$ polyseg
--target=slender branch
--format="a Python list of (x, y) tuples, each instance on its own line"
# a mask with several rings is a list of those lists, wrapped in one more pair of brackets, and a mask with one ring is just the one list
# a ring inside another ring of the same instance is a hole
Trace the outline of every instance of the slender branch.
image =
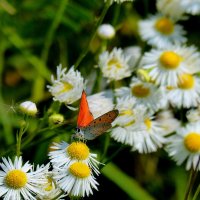
[(184, 200), (188, 200), (189, 198), (189, 197), (192, 187), (194, 184), (197, 174), (198, 170), (197, 171), (200, 161), (200, 156), (199, 159), (195, 168), (196, 169), (192, 169), (190, 173), (190, 176), (188, 185), (186, 191)]
[(16, 155), (18, 158), (21, 154), (21, 145), (22, 137), (25, 132), (26, 131), (28, 126), (24, 127), (25, 126), (21, 127), (18, 134), (17, 135), (16, 151)]
[(194, 195), (192, 199), (192, 200), (196, 200), (200, 192), (200, 185), (199, 183), (197, 190), (196, 190)]
[(60, 3), (60, 7), (59, 7), (53, 22), (52, 23), (47, 33), (46, 39), (44, 45), (44, 47), (42, 53), (42, 57), (45, 63), (47, 61), (48, 57), (49, 50), (53, 40), (54, 35), (60, 23), (65, 10), (66, 6), (68, 2), (68, 0), (62, 0)]
[(82, 52), (74, 65), (74, 68), (77, 68), (85, 57), (89, 51), (90, 45), (92, 41), (95, 37), (96, 35), (97, 29), (102, 22), (110, 6), (110, 1), (106, 1), (108, 2), (105, 4), (101, 14), (95, 26), (92, 34), (90, 39), (87, 44), (85, 49)]

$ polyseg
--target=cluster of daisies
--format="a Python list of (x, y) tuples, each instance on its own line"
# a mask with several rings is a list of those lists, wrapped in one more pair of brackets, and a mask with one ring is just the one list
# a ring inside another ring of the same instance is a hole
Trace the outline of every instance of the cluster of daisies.
[[(88, 79), (84, 78), (79, 70), (72, 67), (68, 69), (58, 65), (56, 75), (51, 78), (52, 84), (47, 86), (54, 100), (65, 104), (70, 110), (75, 110), (74, 103), (79, 100), (84, 89), (89, 93), (92, 89), (91, 84), (99, 84), (104, 91), (88, 96), (88, 102), (90, 110), (95, 118), (115, 108), (119, 110), (119, 115), (112, 124), (110, 135), (115, 141), (121, 144), (130, 146), (131, 151), (137, 151), (141, 153), (149, 153), (154, 152), (163, 147), (179, 166), (186, 161), (186, 169), (200, 169), (200, 80), (199, 76), (200, 70), (200, 53), (195, 46), (187, 46), (187, 33), (182, 26), (178, 24), (179, 20), (186, 20), (191, 15), (200, 14), (200, 0), (157, 0), (156, 4), (158, 13), (138, 22), (138, 31), (141, 39), (149, 45), (150, 50), (145, 52), (138, 46), (131, 46), (123, 49), (115, 47), (110, 51), (105, 50), (99, 54), (98, 60), (90, 74), (88, 72)], [(92, 194), (94, 189), (99, 189), (95, 176), (99, 174), (99, 162), (96, 154), (91, 153), (88, 147), (84, 142), (76, 141), (69, 144), (63, 141), (52, 146), (49, 153), (50, 163), (35, 168), (28, 162), (23, 164), (22, 157), (15, 157), (14, 162), (9, 158), (2, 158), (0, 165), (0, 196), (6, 200), (15, 199), (64, 199), (66, 195), (83, 197)], [(112, 40), (116, 35), (115, 28), (109, 24), (102, 24), (97, 30), (98, 36), (103, 40)], [(38, 110), (33, 102), (25, 102), (20, 105), (20, 110), (34, 116)], [(186, 116), (187, 121), (182, 121), (181, 116), (175, 118), (174, 109)], [(95, 77), (94, 70), (100, 70), (102, 75), (96, 76), (97, 81), (91, 81), (89, 77)], [(63, 116), (57, 113), (52, 120), (63, 122)], [(110, 4), (116, 2), (122, 4), (125, 0), (109, 0)], [(107, 89), (112, 82), (112, 89)]]
[[(146, 19), (141, 19), (138, 23), (138, 31), (142, 40), (148, 44), (150, 50), (145, 52), (138, 46), (130, 46), (123, 49), (115, 47), (109, 51), (105, 50), (99, 54), (98, 61), (93, 70), (101, 70), (101, 75), (95, 78), (102, 79), (101, 84), (103, 92), (88, 96), (89, 106), (95, 118), (108, 111), (114, 108), (119, 109), (119, 115), (112, 124), (112, 129), (109, 135), (117, 142), (130, 146), (132, 151), (137, 151), (140, 153), (149, 153), (154, 152), (163, 147), (179, 165), (186, 161), (186, 169), (194, 168), (199, 163), (200, 149), (200, 113), (199, 109), (200, 97), (200, 79), (198, 75), (200, 72), (200, 53), (194, 45), (187, 46), (187, 34), (183, 27), (177, 23), (181, 20), (186, 20), (192, 15), (200, 14), (200, 1), (182, 0), (184, 1), (172, 0), (159, 0), (156, 2), (157, 10), (157, 14)], [(80, 98), (82, 89), (92, 88), (90, 80), (84, 80), (79, 71), (72, 67), (67, 72), (59, 66), (58, 69), (57, 78), (52, 77), (52, 85), (48, 87), (55, 99), (63, 103), (68, 103)], [(116, 35), (115, 28), (109, 24), (102, 24), (97, 31), (99, 37), (103, 40), (112, 40)], [(182, 121), (181, 116), (177, 116), (177, 110), (186, 116), (187, 121)], [(74, 77), (67, 75), (73, 71)], [(112, 82), (112, 90), (107, 90)], [(125, 1), (117, 1), (117, 3), (122, 3)], [(176, 109), (176, 118), (174, 111)], [(95, 76), (93, 72), (90, 73)]]
[(36, 168), (28, 162), (23, 164), (22, 157), (15, 157), (14, 162), (12, 162), (10, 158), (2, 158), (3, 163), (0, 163), (0, 197), (2, 197), (6, 200), (14, 199), (18, 200), (23, 199), (35, 200), (56, 199), (64, 199), (65, 196), (80, 197), (88, 196), (93, 193), (93, 189), (97, 189), (98, 183), (95, 178), (95, 175), (99, 175), (99, 168), (98, 170), (99, 163), (97, 160), (97, 154), (90, 153), (90, 151), (87, 145), (81, 141), (73, 142), (69, 144), (64, 141), (60, 143), (56, 143), (49, 149), (51, 149), (49, 153), (50, 163), (40, 166), (36, 166)]

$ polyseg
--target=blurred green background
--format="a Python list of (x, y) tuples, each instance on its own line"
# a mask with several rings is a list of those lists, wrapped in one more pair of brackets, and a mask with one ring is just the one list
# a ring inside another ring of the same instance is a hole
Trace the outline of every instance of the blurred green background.
[[(32, 0), (21, 1), (13, 0), (8, 1), (0, 0), (0, 114), (0, 152), (1, 156), (13, 156), (15, 152), (15, 148), (16, 134), (21, 124), (23, 118), (17, 111), (17, 105), (26, 100), (30, 100), (36, 103), (39, 111), (38, 116), (29, 120), (29, 127), (22, 145), (23, 159), (28, 160), (37, 164), (47, 163), (48, 159), (47, 155), (49, 146), (53, 141), (57, 141), (64, 140), (68, 141), (75, 128), (75, 120), (70, 127), (67, 126), (48, 128), (48, 116), (51, 111), (49, 108), (56, 110), (57, 103), (52, 103), (52, 98), (46, 87), (50, 82), (51, 74), (56, 74), (56, 66), (61, 63), (65, 67), (69, 67), (75, 64), (84, 50), (89, 46), (89, 51), (78, 67), (85, 79), (90, 78), (94, 73), (98, 73), (94, 67), (97, 63), (98, 54), (101, 46), (101, 41), (97, 36), (89, 43), (92, 32), (96, 29), (96, 24), (104, 6), (104, 0), (61, 0), (57, 1), (47, 0), (36, 1)], [(108, 150), (108, 155), (112, 155), (116, 151), (120, 150), (117, 156), (113, 159), (111, 163), (102, 168), (102, 174), (96, 179), (100, 183), (99, 191), (94, 191), (94, 195), (84, 199), (95, 199), (110, 198), (118, 200), (138, 199), (143, 200), (153, 199), (162, 200), (170, 200), (183, 199), (188, 175), (184, 168), (176, 166), (174, 162), (170, 160), (166, 153), (162, 150), (148, 155), (141, 155), (136, 152), (131, 152), (129, 147), (123, 147), (112, 140), (111, 145)], [(149, 48), (141, 40), (138, 34), (137, 27), (138, 20), (156, 12), (155, 4), (155, 0), (138, 0), (133, 3), (113, 4), (109, 9), (105, 17), (103, 22), (112, 24), (116, 28), (117, 32), (116, 36), (108, 45), (108, 49), (115, 47), (125, 47), (133, 45), (138, 45), (143, 48), (143, 51)], [(187, 32), (188, 44), (194, 44), (199, 48), (200, 19), (199, 16), (190, 16), (189, 20), (180, 22), (184, 27)], [(101, 138), (88, 143), (92, 150), (103, 152), (104, 142), (106, 136), (102, 136)], [(63, 105), (60, 111), (68, 120), (74, 114)]]

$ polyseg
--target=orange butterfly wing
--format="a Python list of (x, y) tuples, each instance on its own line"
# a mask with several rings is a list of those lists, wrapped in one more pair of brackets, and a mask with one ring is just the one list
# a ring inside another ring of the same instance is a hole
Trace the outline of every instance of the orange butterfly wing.
[(89, 109), (89, 108), (86, 95), (85, 91), (83, 90), (80, 103), (78, 118), (77, 122), (77, 126), (79, 127), (83, 127), (87, 126), (90, 122), (94, 120), (94, 118)]

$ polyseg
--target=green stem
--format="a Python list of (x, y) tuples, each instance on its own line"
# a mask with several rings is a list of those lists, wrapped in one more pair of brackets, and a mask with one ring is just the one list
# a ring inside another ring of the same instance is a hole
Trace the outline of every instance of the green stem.
[(113, 160), (113, 158), (117, 156), (118, 154), (119, 153), (126, 147), (122, 145), (123, 146), (119, 146), (121, 147), (117, 149), (107, 160), (103, 163), (105, 165), (101, 165), (103, 166), (99, 168), (101, 169)]
[(189, 200), (189, 197), (192, 187), (194, 184), (198, 171), (198, 169), (197, 171), (200, 161), (200, 156), (199, 159), (195, 168), (196, 169), (192, 169), (190, 173), (190, 176), (188, 184), (186, 191), (184, 200)]
[(115, 5), (114, 16), (112, 20), (112, 25), (115, 26), (116, 25), (120, 14), (120, 10), (121, 6), (117, 4)]
[(110, 1), (107, 1), (107, 2), (104, 7), (100, 16), (95, 26), (92, 34), (90, 39), (87, 44), (85, 49), (82, 52), (74, 65), (75, 70), (76, 69), (85, 57), (87, 54), (89, 50), (91, 42), (92, 42), (96, 35), (97, 29), (102, 22), (110, 6)]
[(21, 145), (22, 137), (26, 130), (26, 128), (25, 127), (21, 127), (19, 133), (17, 135), (16, 152), (16, 156), (19, 157), (21, 154)]
[(46, 41), (45, 39), (44, 47), (42, 53), (42, 58), (46, 64), (47, 58), (48, 60), (48, 55), (51, 44), (52, 44), (54, 35), (61, 21), (62, 17), (64, 14), (65, 9), (68, 2), (68, 0), (62, 0), (60, 3), (60, 7), (59, 7), (53, 22), (52, 23), (48, 31), (47, 32)]
[(105, 136), (104, 145), (103, 152), (101, 157), (100, 162), (104, 162), (103, 161), (106, 156), (110, 142), (110, 138), (109, 134), (106, 134)]
[(194, 196), (193, 196), (192, 200), (196, 200), (200, 192), (200, 183), (196, 191), (195, 192)]

